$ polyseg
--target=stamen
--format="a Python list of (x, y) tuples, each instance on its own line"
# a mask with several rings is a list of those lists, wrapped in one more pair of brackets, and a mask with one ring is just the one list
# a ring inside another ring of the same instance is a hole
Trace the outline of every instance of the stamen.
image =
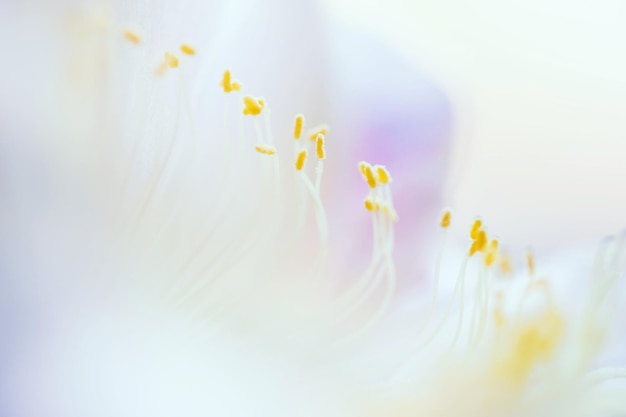
[(136, 45), (139, 45), (142, 41), (142, 39), (139, 33), (132, 29), (128, 28), (123, 31), (123, 35), (126, 40)]
[(261, 113), (265, 104), (262, 98), (256, 98), (249, 96), (245, 96), (243, 99), (244, 105), (243, 114), (246, 115), (256, 116)]
[(194, 48), (190, 45), (186, 43), (182, 43), (180, 47), (181, 52), (184, 54), (191, 56), (195, 55), (196, 52)]
[(326, 158), (325, 154), (324, 139), (324, 135), (320, 134), (319, 133), (316, 139), (316, 154), (318, 159), (323, 160)]
[(275, 147), (270, 145), (256, 145), (255, 147), (256, 151), (262, 154), (269, 155), (275, 155), (277, 152)]
[(374, 169), (376, 172), (378, 182), (382, 184), (387, 184), (391, 181), (391, 177), (388, 171), (385, 166), (380, 165), (376, 165), (375, 164)]
[(297, 171), (301, 171), (303, 169), (307, 156), (307, 151), (308, 150), (304, 149), (298, 152), (295, 162), (295, 167)]
[(474, 222), (470, 231), (470, 237), (474, 240), (476, 240), (478, 237), (478, 233), (482, 228), (482, 222), (480, 219), (476, 219)]
[(179, 61), (177, 57), (173, 54), (169, 52), (165, 52), (165, 63), (166, 63), (168, 67), (173, 69), (178, 67), (179, 65)]
[(312, 129), (308, 132), (309, 140), (312, 141), (316, 141), (317, 135), (321, 134), (325, 136), (328, 134), (328, 126), (326, 125), (321, 125), (317, 127)]
[(302, 134), (304, 123), (304, 117), (302, 114), (298, 114), (295, 119), (294, 126), (294, 139), (298, 140), (299, 139), (300, 139)]
[(231, 72), (228, 68), (224, 73), (220, 84), (223, 88), (224, 92), (229, 93), (235, 91), (240, 91), (241, 87), (241, 85), (239, 82), (232, 80), (232, 77)]
[(476, 237), (472, 244), (470, 248), (469, 255), (470, 257), (479, 252), (484, 252), (486, 248), (487, 244), (487, 236), (485, 230), (477, 230)]
[(377, 183), (376, 180), (375, 176), (374, 176), (372, 167), (369, 163), (365, 162), (360, 162), (359, 165), (360, 172), (361, 172), (370, 188), (372, 189), (376, 188)]
[(369, 197), (364, 200), (364, 205), (367, 211), (372, 212), (375, 210), (375, 205), (374, 201), (370, 198)]
[(497, 258), (498, 253), (498, 249), (499, 243), (497, 239), (492, 239), (487, 250), (487, 252), (485, 256), (485, 266), (488, 267), (492, 266)]
[(445, 229), (449, 227), (451, 222), (451, 211), (449, 210), (445, 210), (441, 218), (440, 225), (441, 227)]

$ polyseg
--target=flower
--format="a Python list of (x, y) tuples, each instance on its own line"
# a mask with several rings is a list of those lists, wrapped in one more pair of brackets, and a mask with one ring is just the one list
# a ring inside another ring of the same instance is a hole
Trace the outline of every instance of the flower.
[[(507, 269), (501, 246), (480, 220), (473, 223), (452, 293), (440, 290), (446, 245), (439, 258), (433, 294), (420, 316), (407, 313), (396, 298), (398, 278), (396, 231), (404, 219), (395, 189), (404, 170), (393, 171), (394, 157), (381, 162), (378, 151), (358, 163), (342, 157), (341, 134), (351, 123), (322, 125), (326, 107), (312, 84), (300, 80), (319, 75), (321, 64), (297, 41), (290, 74), (256, 48), (261, 31), (234, 31), (237, 13), (265, 13), (269, 18), (278, 6), (295, 7), (277, 2), (255, 9), (222, 4), (226, 18), (211, 22), (224, 25), (213, 47), (194, 42), (192, 28), (187, 31), (172, 23), (173, 16), (206, 17), (214, 4), (161, 4), (167, 11), (125, 27), (105, 10), (71, 19), (71, 31), (35, 58), (56, 57), (72, 71), (72, 88), (59, 95), (65, 71), (40, 78), (49, 68), (30, 68), (38, 85), (53, 80), (41, 97), (41, 125), (24, 127), (18, 120), (7, 126), (30, 133), (17, 154), (25, 155), (24, 171), (12, 181), (15, 225), (6, 229), (13, 238), (7, 268), (19, 300), (8, 310), (20, 319), (5, 320), (8, 333), (16, 337), (3, 354), (7, 415), (216, 415), (223, 416), (436, 414), (515, 415), (594, 413), (607, 410), (588, 385), (621, 374), (620, 368), (587, 374), (598, 346), (588, 336), (603, 334), (606, 293), (619, 278), (623, 241), (615, 239), (600, 251), (598, 266), (581, 319), (565, 308), (548, 280), (537, 277), (534, 256), (528, 255), (528, 276), (508, 281), (494, 272), (498, 264)], [(360, 256), (347, 258), (340, 243), (357, 239)], [(359, 205), (327, 203), (343, 196), (359, 195)], [(440, 224), (445, 234), (454, 225), (451, 211), (444, 212)], [(352, 234), (351, 224), (371, 223), (362, 235)], [(55, 20), (44, 20), (43, 32), (56, 33)], [(246, 64), (234, 45), (247, 45)], [(349, 171), (359, 180), (340, 180)], [(288, 34), (299, 33), (290, 20)], [(304, 36), (319, 36), (314, 26)], [(42, 172), (32, 179), (33, 166)], [(286, 99), (295, 89), (297, 100)]]

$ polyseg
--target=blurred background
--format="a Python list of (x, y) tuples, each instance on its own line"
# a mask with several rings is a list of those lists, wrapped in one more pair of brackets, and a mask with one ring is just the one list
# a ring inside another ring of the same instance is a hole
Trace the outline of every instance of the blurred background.
[(370, 32), (383, 39), (414, 68), (418, 68), (443, 91), (449, 100), (452, 118), (452, 152), (450, 172), (446, 179), (444, 202), (455, 210), (456, 218), (468, 225), (474, 215), (481, 215), (503, 240), (516, 247), (531, 244), (538, 249), (548, 251), (560, 245), (598, 239), (618, 231), (626, 224), (626, 190), (624, 186), (626, 146), (626, 25), (626, 2), (619, 0), (512, 0), (504, 2), (499, 0), (323, 0), (324, 7), (336, 20)]

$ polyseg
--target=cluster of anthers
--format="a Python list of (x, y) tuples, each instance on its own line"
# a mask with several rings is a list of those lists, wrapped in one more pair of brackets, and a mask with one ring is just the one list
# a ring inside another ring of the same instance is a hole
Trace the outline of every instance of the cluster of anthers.
[[(480, 218), (474, 221), (469, 231), (470, 244), (460, 268), (452, 293), (443, 312), (435, 323), (434, 311), (439, 304), (440, 273), (447, 232), (451, 224), (451, 212), (445, 209), (439, 223), (444, 232), (441, 247), (436, 261), (431, 300), (415, 336), (416, 345), (412, 352), (416, 355), (435, 340), (441, 340), (443, 327), (452, 320), (457, 320), (446, 352), (453, 352), (461, 340), (467, 340), (467, 351), (471, 354), (498, 333), (505, 334), (509, 343), (494, 359), (494, 374), (513, 381), (524, 381), (536, 365), (547, 361), (561, 341), (563, 324), (552, 298), (548, 297), (546, 313), (530, 321), (522, 320), (521, 313), (528, 294), (538, 290), (547, 293), (551, 292), (547, 281), (535, 278), (535, 259), (530, 251), (527, 255), (527, 267), (530, 280), (524, 293), (519, 299), (518, 313), (512, 317), (503, 311), (502, 304), (505, 295), (504, 291), (494, 291), (493, 268), (499, 266), (501, 276), (510, 275), (512, 270), (508, 256), (501, 251), (498, 238), (489, 236)], [(391, 189), (391, 175), (385, 166), (359, 162), (358, 168), (369, 189), (363, 205), (372, 216), (373, 251), (370, 263), (363, 274), (341, 299), (342, 317), (350, 316), (383, 285), (382, 300), (368, 321), (356, 331), (340, 340), (340, 344), (344, 344), (368, 332), (387, 311), (395, 291), (396, 272), (392, 256), (394, 223), (399, 219), (393, 205)], [(295, 117), (293, 131), (293, 167), (300, 183), (301, 199), (306, 198), (305, 193), (313, 200), (322, 247), (325, 253), (328, 236), (326, 216), (320, 197), (320, 188), (326, 154), (325, 144), (328, 133), (328, 126), (318, 126), (305, 133), (305, 118), (299, 113)], [(274, 174), (277, 189), (280, 175), (278, 153), (271, 131), (268, 105), (263, 98), (244, 95), (242, 115), (253, 117), (257, 134), (255, 149), (259, 154), (274, 158)], [(594, 315), (618, 275), (613, 273), (607, 279), (598, 281), (589, 308)], [(242, 84), (234, 79), (229, 69), (222, 75), (221, 86), (225, 93), (233, 93), (242, 91)], [(159, 75), (180, 65), (179, 59), (173, 52), (166, 52), (156, 71)], [(480, 257), (475, 279), (466, 279), (469, 261)], [(131, 43), (140, 44), (142, 40), (137, 31), (125, 30), (124, 37)], [(469, 313), (465, 312), (466, 288), (473, 285), (473, 304)], [(316, 157), (315, 175), (312, 180), (305, 167), (311, 153)], [(193, 56), (196, 52), (190, 44), (182, 44), (179, 51), (186, 56)], [(259, 118), (263, 114), (267, 134), (263, 135)], [(624, 248), (624, 241), (613, 249), (621, 254)], [(451, 318), (453, 308), (457, 302), (456, 314)], [(619, 370), (608, 375), (621, 375)], [(594, 325), (590, 319), (586, 326)]]

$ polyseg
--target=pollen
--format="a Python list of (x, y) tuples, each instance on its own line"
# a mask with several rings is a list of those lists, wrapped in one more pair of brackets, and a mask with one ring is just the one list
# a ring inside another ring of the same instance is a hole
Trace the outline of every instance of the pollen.
[(373, 189), (375, 188), (377, 184), (376, 179), (374, 175), (372, 166), (369, 163), (365, 162), (360, 162), (359, 165), (359, 169), (365, 180), (370, 188)]
[(440, 226), (445, 229), (449, 227), (451, 223), (451, 214), (450, 210), (445, 210), (441, 218), (440, 222)]
[(382, 184), (387, 184), (391, 181), (391, 177), (388, 170), (387, 170), (385, 166), (379, 165), (377, 165), (373, 168), (375, 169), (378, 182)]
[(325, 136), (327, 135), (328, 131), (328, 126), (326, 125), (321, 125), (317, 127), (308, 132), (309, 140), (312, 141), (316, 141), (318, 135), (321, 134)]
[(325, 159), (326, 155), (326, 153), (324, 143), (325, 142), (324, 135), (320, 134), (319, 133), (316, 139), (316, 154), (318, 159), (323, 160)]
[(474, 240), (476, 240), (478, 236), (478, 232), (482, 229), (482, 222), (480, 219), (476, 219), (473, 224), (470, 231), (470, 237)]
[(370, 198), (366, 198), (364, 201), (364, 205), (366, 210), (372, 212), (375, 210), (375, 205), (374, 201)]
[(232, 79), (231, 71), (227, 69), (224, 72), (221, 83), (220, 84), (223, 88), (224, 92), (229, 93), (235, 91), (240, 91), (242, 85), (238, 82), (233, 80)]
[(489, 244), (486, 255), (485, 256), (485, 265), (488, 267), (492, 266), (495, 262), (497, 258), (498, 254), (498, 249), (499, 243), (497, 239), (492, 239)]
[(487, 246), (487, 236), (485, 231), (484, 230), (480, 230), (477, 232), (477, 236), (474, 240), (471, 246), (470, 250), (469, 255), (472, 256), (478, 252), (484, 252)]
[(139, 45), (142, 41), (142, 39), (138, 32), (132, 29), (128, 28), (123, 31), (123, 37), (128, 41), (136, 45)]
[(301, 138), (304, 124), (304, 117), (301, 113), (295, 117), (294, 128), (294, 139), (298, 140), (299, 139)]
[(278, 152), (277, 151), (275, 147), (270, 145), (256, 145), (255, 148), (257, 152), (266, 155), (274, 155)]
[(182, 53), (187, 55), (192, 56), (196, 54), (195, 48), (194, 48), (190, 45), (186, 43), (182, 43), (184, 44), (181, 44), (180, 49)]
[(256, 98), (249, 96), (245, 96), (243, 99), (244, 105), (243, 114), (246, 115), (256, 116), (260, 114), (265, 104), (262, 98)]
[(177, 57), (173, 54), (169, 52), (166, 52), (165, 55), (165, 61), (164, 61), (169, 68), (177, 68), (179, 65), (179, 61)]
[(307, 156), (307, 150), (304, 149), (299, 151), (296, 157), (295, 163), (294, 164), (297, 171), (301, 171), (303, 169)]

